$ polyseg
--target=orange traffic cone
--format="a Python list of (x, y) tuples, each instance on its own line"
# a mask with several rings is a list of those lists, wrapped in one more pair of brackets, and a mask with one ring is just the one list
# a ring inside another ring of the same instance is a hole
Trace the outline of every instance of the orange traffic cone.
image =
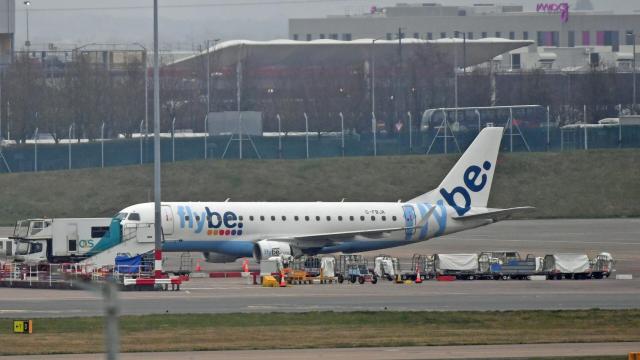
[(415, 283), (419, 284), (423, 281), (420, 274), (420, 271), (419, 266), (416, 270), (416, 278)]
[(201, 264), (200, 266), (201, 259), (197, 259), (196, 262), (195, 272), (201, 272), (202, 268), (201, 270)]
[(281, 272), (280, 275), (280, 281), (279, 286), (282, 287), (286, 287), (287, 285), (286, 281), (285, 280), (285, 276), (284, 272)]
[(248, 273), (249, 271), (249, 261), (250, 260), (246, 259), (243, 261), (242, 268), (242, 272)]

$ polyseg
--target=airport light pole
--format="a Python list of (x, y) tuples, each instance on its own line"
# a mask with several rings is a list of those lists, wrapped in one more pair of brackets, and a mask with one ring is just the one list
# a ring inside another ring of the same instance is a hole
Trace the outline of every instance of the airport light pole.
[(630, 31), (626, 33), (626, 37), (631, 37), (633, 42), (632, 44), (633, 46), (633, 52), (632, 69), (633, 84), (632, 107), (632, 114), (635, 115), (636, 113), (636, 36), (634, 32)]
[(34, 134), (34, 172), (37, 172), (38, 170), (38, 153), (37, 149), (38, 139), (38, 128), (36, 128)]
[(344, 158), (345, 154), (345, 140), (344, 121), (344, 117), (342, 112), (339, 112), (339, 116), (341, 120), (341, 145), (342, 155)]
[(308, 118), (306, 112), (303, 113), (305, 120), (305, 134), (306, 152), (306, 159), (309, 159), (309, 137)]
[(155, 253), (154, 260), (154, 276), (157, 278), (162, 276), (162, 252), (161, 201), (161, 170), (160, 147), (160, 127), (159, 68), (158, 28), (158, 0), (154, 0), (153, 4), (154, 8), (153, 10), (154, 54), (153, 79), (154, 96), (153, 101), (154, 113), (154, 235), (155, 233), (154, 242)]
[(26, 36), (27, 38), (25, 44), (28, 52), (31, 44), (30, 42), (29, 29), (29, 8), (31, 4), (30, 0), (27, 0), (22, 3), (25, 5), (26, 9)]
[(377, 137), (375, 113), (375, 42), (384, 38), (385, 37), (380, 37), (372, 40), (371, 47), (371, 104), (372, 122), (373, 142), (374, 152), (374, 156), (377, 156)]

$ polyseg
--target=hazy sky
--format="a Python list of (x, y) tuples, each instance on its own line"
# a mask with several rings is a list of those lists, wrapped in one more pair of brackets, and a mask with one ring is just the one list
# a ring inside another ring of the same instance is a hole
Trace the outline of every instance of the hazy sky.
[[(323, 17), (329, 14), (364, 13), (374, 4), (379, 7), (393, 5), (398, 2), (419, 3), (426, 0), (210, 0), (160, 0), (160, 36), (162, 45), (187, 50), (196, 48), (207, 38), (264, 40), (288, 37), (288, 19), (294, 17)], [(94, 42), (111, 43), (141, 42), (149, 45), (152, 41), (152, 0), (30, 0), (29, 21), (29, 31), (32, 44), (60, 43), (83, 44)], [(638, 0), (591, 0), (597, 10), (607, 10), (615, 8), (617, 12), (629, 12), (640, 7)], [(22, 47), (26, 38), (26, 15), (23, 0), (16, 0), (16, 49)], [(523, 4), (527, 10), (532, 10), (539, 0), (504, 0), (493, 3)], [(427, 0), (447, 4), (470, 5), (479, 0)]]

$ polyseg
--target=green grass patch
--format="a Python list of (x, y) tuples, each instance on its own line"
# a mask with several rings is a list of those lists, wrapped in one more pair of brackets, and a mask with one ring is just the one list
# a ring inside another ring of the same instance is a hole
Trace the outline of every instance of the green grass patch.
[[(454, 164), (459, 155), (399, 156), (329, 158), (305, 160), (221, 160), (189, 161), (163, 164), (163, 201), (224, 201), (227, 197), (234, 201), (340, 201), (343, 197), (348, 201), (388, 201), (407, 200), (435, 188)], [(538, 210), (525, 214), (528, 218), (629, 217), (640, 216), (640, 202), (629, 200), (640, 198), (640, 149), (624, 149), (563, 152), (559, 153), (509, 153), (500, 155), (489, 205), (494, 207), (535, 206)], [(0, 175), (0, 187), (6, 189), (0, 193), (0, 225), (13, 225), (17, 219), (40, 216), (69, 217), (110, 216), (128, 205), (152, 200), (152, 165), (47, 172), (4, 174)]]
[[(578, 310), (572, 311), (445, 312), (356, 312), (344, 313), (328, 312), (237, 314), (207, 314), (123, 316), (120, 320), (122, 351), (162, 351), (311, 348), (386, 346), (465, 345), (575, 342), (595, 342), (640, 341), (640, 310)], [(96, 317), (78, 318), (43, 318), (34, 320), (35, 333), (31, 335), (12, 334), (11, 319), (0, 319), (0, 355), (18, 354), (77, 353), (98, 352), (103, 349), (103, 319)]]

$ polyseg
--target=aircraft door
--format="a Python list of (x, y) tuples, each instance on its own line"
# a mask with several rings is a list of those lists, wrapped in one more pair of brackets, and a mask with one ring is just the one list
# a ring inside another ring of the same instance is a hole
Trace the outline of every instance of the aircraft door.
[(415, 232), (416, 218), (414, 207), (411, 205), (403, 205), (403, 213), (405, 221), (405, 227), (408, 229), (405, 229), (405, 240), (411, 240), (411, 238)]
[[(78, 252), (78, 242), (79, 238), (78, 233), (78, 229), (77, 224), (73, 223), (69, 223), (71, 224), (67, 224), (67, 233), (66, 237), (67, 237), (68, 252), (70, 253), (74, 253)], [(81, 246), (82, 248), (82, 244), (80, 244)]]
[(163, 234), (165, 235), (169, 235), (173, 234), (174, 228), (174, 222), (173, 213), (171, 207), (167, 205), (163, 205), (162, 208), (162, 214), (161, 212), (162, 220), (162, 224)]

